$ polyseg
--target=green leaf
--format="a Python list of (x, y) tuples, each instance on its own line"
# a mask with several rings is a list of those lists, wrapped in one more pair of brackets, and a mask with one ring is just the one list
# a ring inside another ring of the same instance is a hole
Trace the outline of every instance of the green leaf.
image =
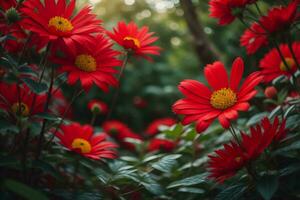
[(10, 191), (24, 198), (24, 199), (35, 200), (46, 200), (48, 199), (42, 192), (32, 188), (22, 183), (15, 180), (9, 179), (7, 179), (3, 181), (3, 186)]
[(280, 113), (282, 108), (281, 105), (278, 105), (275, 109), (274, 108), (270, 114), (269, 114), (268, 118), (270, 118), (270, 119), (277, 115), (279, 113)]
[(189, 187), (182, 187), (181, 189), (180, 187), (178, 191), (181, 192), (190, 193), (201, 194), (205, 193), (205, 190), (199, 188)]
[(278, 177), (275, 175), (263, 175), (258, 181), (257, 186), (257, 190), (265, 200), (270, 200), (276, 191), (278, 187)]
[(45, 83), (39, 83), (31, 79), (27, 78), (24, 78), (22, 79), (24, 82), (34, 93), (39, 94), (47, 91), (48, 87)]
[(0, 122), (0, 131), (3, 132), (7, 132), (18, 133), (19, 131), (19, 129), (16, 125), (12, 124), (9, 122), (5, 120), (1, 119)]
[(189, 141), (193, 141), (198, 134), (197, 133), (195, 129), (193, 128), (189, 128), (183, 135), (185, 136), (183, 137), (184, 139)]
[(163, 131), (163, 132), (166, 136), (167, 138), (172, 139), (177, 139), (179, 136), (180, 138), (180, 136), (183, 131), (183, 127), (180, 123), (178, 124), (177, 124), (168, 130)]
[(168, 189), (178, 187), (186, 186), (190, 186), (198, 184), (205, 182), (205, 176), (206, 178), (207, 174), (200, 174), (198, 175), (197, 175), (185, 178), (181, 180), (176, 181), (172, 183), (168, 186), (167, 187)]
[(296, 108), (296, 105), (293, 105), (291, 106), (286, 110), (284, 114), (284, 118), (287, 118), (292, 111)]
[(284, 168), (279, 171), (280, 176), (286, 176), (294, 173), (295, 172), (299, 171), (300, 169), (300, 163), (293, 163), (295, 164), (291, 164)]
[(37, 74), (37, 72), (32, 69), (32, 68), (27, 65), (27, 63), (24, 63), (24, 64), (18, 67), (18, 71), (23, 74), (31, 74), (36, 76)]
[(215, 199), (216, 200), (240, 200), (243, 194), (246, 190), (246, 186), (239, 184), (240, 185), (235, 185), (228, 187), (219, 193)]
[(278, 149), (274, 152), (272, 153), (276, 155), (277, 154), (284, 153), (288, 151), (296, 150), (300, 149), (300, 141), (296, 141), (291, 144), (287, 144), (289, 145), (282, 148)]
[(152, 164), (152, 167), (160, 171), (167, 173), (169, 173), (174, 166), (175, 165), (177, 164), (176, 158), (177, 159), (182, 156), (179, 154), (174, 154), (172, 155), (168, 155), (164, 157), (163, 157), (156, 162)]
[(35, 117), (48, 120), (51, 121), (57, 121), (61, 120), (61, 118), (54, 115), (52, 115), (48, 113), (38, 113), (40, 114), (36, 114)]

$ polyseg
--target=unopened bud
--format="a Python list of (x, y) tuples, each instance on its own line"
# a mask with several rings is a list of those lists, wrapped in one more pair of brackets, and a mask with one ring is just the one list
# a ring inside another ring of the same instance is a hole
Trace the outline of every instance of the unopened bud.
[(12, 7), (6, 11), (5, 16), (8, 23), (11, 24), (16, 22), (20, 20), (20, 16), (17, 10), (13, 7)]
[(266, 88), (264, 92), (265, 96), (268, 98), (272, 98), (277, 95), (277, 90), (274, 86), (270, 86)]

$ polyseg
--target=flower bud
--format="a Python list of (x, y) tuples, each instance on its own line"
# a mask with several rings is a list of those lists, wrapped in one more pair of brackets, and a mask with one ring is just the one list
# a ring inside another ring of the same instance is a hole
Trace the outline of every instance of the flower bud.
[(270, 86), (266, 88), (264, 92), (265, 96), (268, 98), (272, 98), (277, 95), (277, 90), (274, 86)]
[(108, 107), (104, 102), (96, 100), (91, 100), (88, 105), (89, 110), (93, 113), (96, 114), (106, 114), (108, 111)]
[(6, 11), (5, 16), (8, 23), (11, 24), (16, 22), (20, 20), (20, 16), (17, 10), (13, 7), (12, 7)]

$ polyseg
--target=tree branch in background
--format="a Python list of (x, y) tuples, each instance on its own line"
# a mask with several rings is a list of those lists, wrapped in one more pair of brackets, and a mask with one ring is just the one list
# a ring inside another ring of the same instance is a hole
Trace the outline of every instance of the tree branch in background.
[(205, 33), (203, 30), (203, 27), (196, 11), (196, 9), (191, 0), (180, 0), (180, 5), (184, 12), (184, 16), (188, 27), (193, 37), (195, 46), (195, 50), (198, 58), (201, 63), (206, 64), (211, 63), (217, 60), (219, 60), (219, 56), (216, 51), (212, 48), (212, 46), (209, 42)]

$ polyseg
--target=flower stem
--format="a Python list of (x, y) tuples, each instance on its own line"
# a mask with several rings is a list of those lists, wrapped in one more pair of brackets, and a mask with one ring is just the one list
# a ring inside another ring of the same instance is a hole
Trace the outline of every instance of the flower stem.
[(47, 148), (49, 145), (53, 140), (60, 126), (61, 126), (65, 119), (71, 107), (77, 98), (81, 95), (84, 90), (82, 89), (77, 92), (78, 91), (75, 91), (70, 102), (64, 112), (60, 121), (56, 127), (53, 133), (52, 132), (52, 136), (46, 144), (45, 147)]
[(297, 79), (296, 78), (294, 74), (293, 72), (292, 74), (290, 67), (286, 61), (284, 56), (280, 49), (280, 48), (277, 43), (277, 42), (273, 40), (273, 43), (278, 53), (279, 54), (282, 61), (287, 69), (290, 73), (292, 77), (293, 82), (292, 86), (293, 86), (295, 90), (299, 92), (299, 91), (296, 84)]
[[(49, 107), (52, 95), (52, 93), (54, 82), (55, 71), (53, 65), (51, 68), (51, 76), (49, 89), (47, 95), (46, 103), (45, 104), (44, 111), (45, 113), (48, 112)], [(44, 134), (47, 122), (47, 120), (45, 119), (43, 119), (42, 127), (39, 135), (38, 148), (37, 147), (36, 159), (38, 160), (41, 154), (42, 148), (43, 145), (42, 145), (44, 138)]]
[(125, 69), (128, 62), (129, 57), (128, 52), (125, 52), (124, 57), (123, 64), (122, 64), (120, 72), (117, 79), (119, 83), (119, 86), (115, 92), (113, 96), (113, 97), (110, 107), (108, 114), (107, 113), (106, 119), (105, 121), (109, 120), (116, 105), (117, 100), (119, 96), (121, 84), (120, 83), (121, 83), (121, 79)]
[(296, 65), (299, 70), (300, 70), (300, 65), (295, 54), (294, 50), (292, 46), (291, 36), (289, 36), (288, 39), (288, 47), (291, 53)]
[(95, 122), (97, 115), (97, 114), (93, 112), (92, 115), (91, 122), (90, 120), (90, 125), (93, 126)]
[(237, 143), (237, 145), (238, 143), (240, 147), (241, 145), (241, 143), (234, 128), (232, 124), (230, 124), (229, 130), (234, 139)]

